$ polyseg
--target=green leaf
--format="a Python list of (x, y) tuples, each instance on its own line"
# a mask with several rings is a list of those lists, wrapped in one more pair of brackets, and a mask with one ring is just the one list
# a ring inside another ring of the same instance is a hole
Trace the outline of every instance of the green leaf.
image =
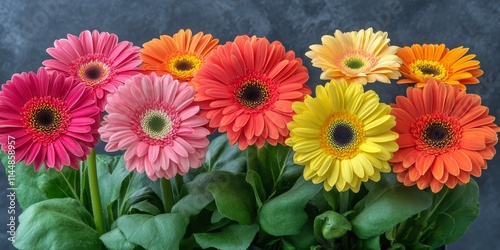
[(237, 250), (239, 249), (244, 250), (248, 248), (253, 240), (259, 229), (258, 225), (254, 224), (250, 225), (245, 225), (233, 224), (223, 228), (221, 232), (213, 233), (200, 233), (194, 234), (196, 241), (202, 248), (206, 249), (211, 247), (223, 250)]
[(127, 240), (146, 249), (179, 249), (179, 244), (185, 233), (188, 222), (189, 222), (187, 216), (176, 213), (171, 213), (167, 214), (161, 214), (156, 216), (141, 214), (125, 215), (117, 219), (118, 227)]
[(455, 221), (453, 217), (446, 213), (440, 213), (435, 223), (436, 227), (432, 229), (432, 233), (430, 235), (429, 233), (430, 237), (426, 242), (430, 242), (432, 243), (431, 247), (436, 248), (445, 244), (446, 240), (450, 235), (453, 231), (455, 227)]
[(350, 222), (342, 215), (334, 211), (327, 211), (315, 217), (314, 224), (314, 233), (316, 237), (322, 237), (326, 239), (326, 240), (330, 240), (341, 237), (345, 234), (352, 229)]
[(179, 213), (183, 213), (192, 216), (199, 214), (201, 210), (214, 200), (213, 196), (207, 189), (208, 185), (215, 182), (225, 183), (225, 172), (214, 171), (212, 172), (202, 173), (196, 176), (193, 180), (189, 182), (184, 184), (182, 193), (186, 195), (176, 203), (172, 208), (172, 212)]
[(246, 157), (246, 153), (240, 150), (237, 145), (230, 145), (226, 135), (223, 134), (212, 140), (209, 146), (206, 156), (206, 162), (204, 165), (204, 167), (211, 171), (217, 170), (230, 172), (235, 173), (241, 173), (245, 171)]
[(131, 212), (137, 211), (153, 215), (157, 215), (161, 213), (160, 209), (156, 206), (152, 204), (148, 201), (147, 200), (143, 200), (139, 202), (134, 204), (130, 207)]
[(428, 193), (420, 190), (416, 187), (406, 187), (401, 184), (397, 184), (388, 189), (380, 188), (381, 189), (374, 188), (369, 192), (381, 192), (379, 193), (370, 195), (378, 199), (368, 200), (368, 199), (360, 201), (366, 203), (365, 207), (351, 221), (355, 234), (362, 239), (369, 239), (380, 235), (417, 213), (430, 207), (432, 200)]
[(14, 246), (20, 249), (31, 249), (35, 246), (39, 249), (100, 249), (101, 245), (97, 231), (94, 228), (93, 218), (85, 208), (81, 206), (79, 202), (71, 198), (54, 198), (36, 203), (26, 209), (19, 217), (19, 226), (16, 232), (16, 239)]
[(246, 177), (246, 182), (250, 184), (252, 187), (256, 200), (259, 209), (262, 205), (262, 201), (266, 199), (266, 195), (265, 191), (263, 187), (262, 180), (259, 174), (253, 170), (249, 169), (247, 172)]
[(127, 239), (123, 233), (123, 232), (118, 229), (120, 228), (116, 228), (102, 235), (100, 238), (106, 247), (107, 249), (114, 250), (131, 250), (135, 249), (137, 245), (127, 240)]
[(293, 187), (288, 191), (270, 200), (262, 206), (259, 216), (259, 223), (262, 229), (268, 233), (275, 236), (294, 235), (299, 233), (303, 225), (307, 222), (308, 216), (304, 209), (310, 198), (322, 189), (322, 185), (313, 184), (312, 182), (299, 178)]
[(207, 190), (212, 193), (219, 212), (226, 217), (236, 221), (242, 224), (251, 224), (254, 220), (256, 216), (256, 203), (252, 188), (249, 184), (245, 182), (244, 175), (238, 175), (227, 172), (220, 172), (220, 176), (219, 181), (211, 183), (207, 186)]
[(290, 189), (302, 174), (303, 170), (303, 166), (296, 165), (293, 161), (293, 156), (294, 152), (291, 147), (279, 145), (274, 146), (266, 143), (263, 147), (257, 150), (258, 165), (256, 169), (254, 169), (262, 179), (263, 186), (265, 193), (272, 197), (280, 194)]
[[(8, 155), (0, 149), (0, 155), (2, 163), (5, 168), (7, 177), (10, 175), (16, 177), (13, 179), (9, 179), (16, 189), (16, 197), (20, 207), (24, 210), (33, 204), (52, 198), (63, 198), (70, 197), (75, 199), (79, 199), (79, 192), (80, 188), (79, 177), (79, 171), (66, 166), (61, 171), (51, 168), (46, 171), (43, 167), (36, 173), (32, 164), (28, 166), (23, 161), (14, 165), (8, 165)], [(15, 166), (12, 168), (9, 166)]]

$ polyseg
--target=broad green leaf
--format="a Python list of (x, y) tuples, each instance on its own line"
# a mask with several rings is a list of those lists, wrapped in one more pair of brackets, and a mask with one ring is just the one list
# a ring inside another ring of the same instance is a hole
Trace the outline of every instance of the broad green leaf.
[(426, 242), (432, 242), (432, 245), (429, 245), (433, 248), (436, 248), (445, 244), (446, 240), (454, 230), (455, 226), (455, 221), (453, 217), (446, 213), (440, 213), (436, 220), (436, 227), (432, 229), (432, 233), (428, 235), (430, 235), (430, 239), (425, 241)]
[(135, 249), (137, 245), (127, 240), (127, 239), (123, 233), (123, 232), (118, 229), (119, 228), (114, 228), (114, 229), (102, 235), (100, 238), (106, 247), (107, 249), (114, 250), (131, 250)]
[(293, 161), (293, 156), (294, 152), (291, 147), (279, 145), (273, 146), (269, 144), (265, 144), (264, 147), (257, 150), (258, 164), (254, 170), (258, 173), (261, 178), (265, 192), (270, 197), (276, 196), (290, 189), (301, 175), (303, 171), (303, 167), (295, 164)]
[(186, 215), (175, 213), (171, 213), (167, 214), (161, 214), (156, 216), (141, 214), (125, 215), (117, 219), (118, 227), (127, 240), (146, 249), (179, 249), (179, 244), (185, 233), (187, 225), (189, 221)]
[(206, 156), (206, 162), (204, 165), (204, 167), (211, 171), (217, 170), (230, 172), (235, 173), (241, 173), (245, 171), (246, 157), (246, 152), (240, 150), (237, 145), (230, 145), (226, 135), (224, 133), (211, 141)]
[(266, 199), (266, 195), (265, 191), (263, 187), (262, 180), (258, 173), (253, 170), (249, 169), (247, 172), (246, 177), (246, 182), (249, 183), (252, 187), (253, 191), (255, 195), (256, 201), (259, 208), (262, 206), (262, 201)]
[(93, 219), (89, 212), (74, 199), (70, 198), (54, 198), (33, 204), (24, 211), (19, 217), (19, 226), (16, 232), (16, 239), (14, 246), (20, 249), (31, 249), (35, 246), (39, 249), (100, 249), (101, 245), (98, 234), (94, 227)]
[(38, 172), (35, 172), (33, 165), (27, 166), (23, 161), (14, 165), (13, 170), (8, 163), (9, 159), (7, 154), (0, 149), (0, 157), (5, 168), (7, 177), (10, 175), (15, 176), (15, 180), (11, 178), (11, 184), (14, 184), (17, 200), (21, 208), (25, 210), (31, 205), (44, 200), (54, 198), (63, 198), (70, 197), (78, 200), (79, 198), (80, 187), (79, 178), (79, 171), (68, 167), (64, 167), (61, 172), (51, 168), (46, 171), (43, 166)]
[(248, 248), (253, 240), (259, 229), (258, 225), (254, 224), (248, 225), (233, 224), (223, 228), (221, 232), (213, 233), (200, 233), (194, 234), (197, 243), (204, 249), (209, 248), (215, 248), (223, 250), (240, 250), (238, 249), (244, 250)]
[(208, 185), (215, 182), (225, 183), (225, 172), (214, 171), (212, 172), (202, 173), (198, 175), (191, 181), (187, 183), (182, 187), (184, 196), (173, 206), (172, 211), (173, 212), (186, 214), (190, 216), (194, 216), (198, 214), (205, 207), (214, 200), (213, 196), (207, 189)]
[(147, 200), (143, 200), (139, 202), (134, 204), (130, 207), (131, 212), (134, 213), (134, 211), (138, 211), (144, 213), (150, 214), (153, 215), (157, 215), (161, 213), (160, 209), (156, 206), (152, 204)]
[[(380, 235), (387, 231), (399, 223), (403, 222), (410, 217), (430, 207), (432, 200), (428, 192), (422, 191), (415, 187), (408, 187), (398, 184), (389, 189), (380, 189), (381, 195), (373, 194), (378, 197), (376, 200), (362, 201), (360, 202), (367, 202), (363, 209), (350, 221), (357, 236), (363, 239), (369, 239)], [(374, 192), (378, 189), (374, 188), (370, 192)]]
[(303, 225), (307, 222), (308, 216), (304, 209), (310, 198), (322, 189), (322, 185), (314, 184), (310, 181), (306, 181), (302, 178), (299, 178), (293, 187), (288, 191), (268, 201), (262, 207), (259, 216), (259, 223), (262, 229), (268, 233), (275, 236), (294, 235), (299, 234)]
[(245, 178), (244, 175), (237, 175), (232, 173), (219, 171), (220, 173), (220, 178), (215, 182), (210, 183), (207, 187), (207, 190), (213, 195), (218, 211), (223, 215), (242, 224), (249, 224), (255, 221), (256, 213), (256, 203), (254, 194), (251, 186), (245, 182)]

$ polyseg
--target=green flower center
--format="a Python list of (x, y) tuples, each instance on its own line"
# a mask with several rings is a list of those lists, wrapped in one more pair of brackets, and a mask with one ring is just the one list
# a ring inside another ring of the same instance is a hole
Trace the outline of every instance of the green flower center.
[(141, 125), (142, 129), (146, 135), (153, 139), (163, 139), (171, 131), (172, 127), (172, 123), (169, 116), (160, 110), (150, 110), (145, 113), (141, 119)]
[(349, 58), (345, 63), (346, 66), (351, 69), (359, 69), (363, 67), (364, 66), (364, 62), (359, 58)]

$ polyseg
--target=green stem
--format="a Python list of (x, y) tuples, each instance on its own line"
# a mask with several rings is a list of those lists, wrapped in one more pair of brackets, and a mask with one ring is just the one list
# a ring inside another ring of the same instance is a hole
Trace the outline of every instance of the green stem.
[(177, 188), (176, 196), (174, 198), (175, 203), (180, 200), (181, 194), (181, 189), (184, 183), (183, 178), (183, 176), (179, 174), (177, 174), (175, 178), (176, 182), (176, 190)]
[[(339, 213), (342, 214), (343, 214), (349, 210), (350, 189), (346, 191), (342, 192), (339, 193), (340, 198)], [(349, 239), (348, 234), (343, 235), (341, 238), (342, 249), (350, 249)]]
[(258, 166), (257, 149), (256, 145), (255, 144), (253, 145), (249, 145), (246, 150), (247, 156), (246, 160), (247, 162), (247, 169), (250, 170), (250, 169), (255, 171), (258, 172), (257, 170)]
[(161, 177), (160, 182), (162, 193), (164, 200), (164, 205), (165, 211), (166, 213), (170, 213), (174, 203), (173, 198), (173, 193), (172, 186), (169, 179), (163, 178), (162, 179)]
[(97, 231), (100, 235), (104, 234), (105, 230), (103, 218), (102, 208), (99, 189), (99, 185), (97, 175), (96, 158), (96, 154), (95, 149), (91, 149), (91, 153), (88, 157), (87, 162), (88, 168), (89, 182), (92, 206), (95, 223)]

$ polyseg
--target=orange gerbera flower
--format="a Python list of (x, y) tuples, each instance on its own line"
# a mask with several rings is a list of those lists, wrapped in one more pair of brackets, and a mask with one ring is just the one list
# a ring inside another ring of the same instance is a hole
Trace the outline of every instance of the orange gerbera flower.
[(163, 35), (143, 44), (140, 56), (143, 61), (142, 67), (147, 75), (153, 71), (158, 75), (170, 74), (176, 80), (182, 81), (190, 83), (195, 71), (199, 69), (201, 65), (209, 54), (217, 45), (219, 41), (218, 39), (213, 39), (211, 34), (204, 35), (202, 31), (193, 36), (190, 29), (184, 30), (182, 29), (171, 37), (167, 35)]
[(464, 56), (468, 51), (468, 48), (459, 47), (450, 50), (443, 44), (438, 45), (430, 44), (432, 45), (424, 44), (423, 46), (415, 44), (410, 47), (401, 48), (397, 50), (397, 54), (402, 60), (403, 64), (399, 69), (404, 78), (397, 81), (398, 84), (409, 84), (416, 83), (415, 86), (420, 88), (424, 86), (429, 78), (435, 79), (450, 85), (458, 85), (462, 91), (466, 89), (465, 84), (475, 84), (479, 83), (478, 77), (482, 75), (483, 71), (479, 69), (480, 62), (476, 60), (471, 60), (475, 57), (474, 53)]
[(308, 79), (308, 73), (300, 58), (295, 58), (295, 53), (291, 51), (286, 52), (284, 46), (277, 41), (271, 43), (265, 38), (249, 37), (245, 35), (236, 37), (234, 42), (228, 42), (215, 50), (196, 73), (192, 81), (198, 87), (195, 101), (199, 102), (202, 114), (210, 120), (209, 124), (210, 128), (218, 128), (219, 132), (226, 132), (231, 144), (238, 142), (239, 148), (243, 150), (249, 145), (255, 144), (259, 147), (263, 146), (266, 141), (273, 145), (282, 144), (289, 135), (289, 131), (286, 125), (295, 113), (292, 108), (292, 102), (297, 101), (303, 101), (305, 95), (311, 93), (310, 89), (305, 83)]
[(481, 98), (475, 94), (467, 94), (457, 88), (443, 84), (431, 79), (421, 89), (409, 87), (407, 91), (407, 97), (398, 96), (392, 110), (392, 114), (396, 117), (396, 125), (394, 129), (400, 135), (397, 141), (400, 149), (396, 152), (390, 161), (393, 165), (393, 171), (397, 174), (398, 180), (408, 186), (416, 184), (421, 190), (430, 186), (433, 192), (439, 192), (445, 184), (451, 189), (457, 184), (469, 183), (470, 175), (480, 177), (482, 169), (488, 168), (485, 160), (491, 160), (496, 152), (494, 146), (499, 141), (496, 133), (500, 131), (499, 127), (493, 123), (495, 117), (488, 115), (488, 108), (481, 105)]

